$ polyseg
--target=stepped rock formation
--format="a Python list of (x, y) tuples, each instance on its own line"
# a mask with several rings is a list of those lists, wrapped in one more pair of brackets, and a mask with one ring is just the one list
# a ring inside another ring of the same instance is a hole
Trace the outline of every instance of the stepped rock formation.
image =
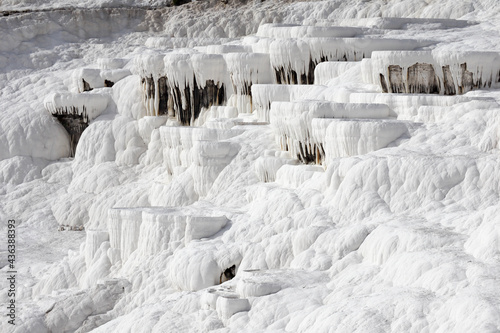
[(76, 148), (80, 137), (91, 121), (100, 115), (107, 107), (109, 99), (108, 95), (87, 93), (83, 94), (59, 93), (55, 93), (48, 96), (44, 101), (44, 105), (47, 111), (51, 113), (63, 126), (67, 131), (70, 136), (70, 142), (71, 146), (70, 155), (72, 158), (75, 154)]
[[(465, 6), (447, 0), (398, 3), (383, 1), (309, 1), (297, 4), (274, 0), (249, 2), (208, 0), (190, 2), (181, 6), (129, 10), (104, 8), (95, 22), (119, 20), (120, 32), (110, 22), (92, 27), (84, 10), (61, 9), (61, 13), (7, 13), (8, 22), (54, 17), (61, 20), (14, 29), (8, 40), (25, 37), (18, 47), (30, 51), (28, 71), (9, 66), (0, 87), (0, 99), (12, 114), (0, 128), (13, 127), (0, 141), (3, 156), (16, 156), (0, 161), (2, 216), (19, 221), (19, 303), (18, 332), (247, 332), (442, 331), (493, 331), (500, 326), (498, 287), (500, 237), (498, 232), (500, 167), (499, 52), (480, 50), (500, 46), (498, 16), (475, 9), (494, 5), (486, 0)], [(27, 138), (35, 143), (33, 150), (45, 152), (53, 137), (72, 148), (68, 159), (63, 149), (52, 155), (15, 148)], [(481, 22), (447, 19), (391, 18), (380, 15), (439, 15), (445, 9), (448, 17), (478, 18)], [(10, 52), (3, 56), (10, 43), (0, 43), (0, 65), (20, 64)], [(94, 38), (76, 46), (79, 34)], [(479, 31), (492, 40), (476, 42)], [(77, 19), (78, 29), (63, 26)], [(44, 125), (63, 134), (43, 132)], [(42, 25), (51, 38), (38, 34)], [(22, 111), (11, 111), (10, 101)], [(69, 19), (68, 11), (82, 15)], [(39, 94), (45, 97), (43, 110)], [(56, 44), (59, 38), (69, 45)]]

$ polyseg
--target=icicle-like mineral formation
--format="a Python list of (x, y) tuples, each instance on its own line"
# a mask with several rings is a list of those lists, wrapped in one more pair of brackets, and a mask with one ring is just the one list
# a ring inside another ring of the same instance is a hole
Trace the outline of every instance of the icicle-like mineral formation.
[(227, 130), (188, 126), (165, 126), (160, 128), (160, 133), (163, 149), (164, 162), (169, 174), (173, 175), (186, 170), (189, 166), (194, 182), (194, 189), (199, 196), (205, 196), (224, 167), (226, 167), (237, 153), (239, 149), (236, 145), (222, 140), (226, 140), (242, 133), (242, 131), (231, 129)]
[(306, 100), (292, 102), (273, 102), (271, 105), (271, 122), (276, 134), (276, 139), (282, 150), (290, 151), (291, 155), (296, 157), (304, 163), (312, 163), (321, 164), (324, 157), (324, 149), (322, 140), (315, 140), (313, 134), (312, 122), (313, 118), (385, 118), (389, 117), (389, 109), (387, 105), (379, 104), (369, 104), (337, 103), (324, 101)]
[(335, 61), (330, 62), (324, 62), (320, 63), (315, 67), (314, 74), (315, 79), (314, 84), (319, 85), (326, 85), (328, 81), (339, 76), (357, 65), (360, 65), (360, 62), (344, 61), (339, 62)]
[(190, 207), (176, 208), (152, 207), (139, 207), (135, 208), (111, 208), (108, 213), (109, 218), (108, 226), (110, 245), (124, 264), (134, 253), (135, 262), (140, 262), (163, 251), (172, 254), (174, 250), (183, 247), (192, 240), (211, 236), (219, 231), (227, 224), (228, 220), (225, 216), (218, 215)]
[(194, 99), (193, 112), (194, 120), (198, 119), (201, 113), (210, 109), (209, 107), (223, 105), (227, 102), (227, 88), (231, 92), (229, 75), (227, 69), (226, 63), (222, 55), (218, 54), (195, 54), (191, 56), (191, 61), (194, 73), (195, 84), (193, 94)]
[(310, 26), (287, 24), (264, 24), (260, 25), (256, 34), (258, 37), (277, 38), (291, 38), (314, 37), (352, 37), (363, 34), (368, 29), (357, 27), (335, 26)]
[(141, 78), (141, 83), (143, 91), (143, 100), (146, 111), (146, 115), (151, 116), (168, 115), (168, 106), (169, 94), (167, 84), (164, 61), (165, 54), (156, 52), (154, 53), (146, 53), (139, 56), (134, 59), (134, 70)]
[(108, 95), (96, 93), (83, 93), (79, 94), (65, 93), (53, 93), (45, 98), (44, 103), (45, 109), (53, 115), (60, 122), (70, 135), (70, 156), (75, 157), (76, 148), (81, 135), (88, 126), (90, 122), (102, 113), (107, 107), (109, 99)]
[[(406, 29), (410, 26), (420, 25), (424, 29), (431, 29), (435, 30), (440, 29), (459, 28), (463, 28), (475, 23), (467, 20), (424, 18), (412, 18), (390, 17), (375, 17), (373, 18), (366, 18), (346, 19), (342, 20), (342, 24), (366, 27), (371, 28), (393, 30), (399, 30)], [(316, 20), (316, 24), (319, 25), (324, 24), (331, 25), (332, 23), (327, 20)]]
[(271, 69), (269, 57), (269, 54), (261, 53), (229, 53), (223, 55), (226, 61), (233, 88), (233, 94), (228, 101), (229, 105), (237, 107), (240, 113), (252, 113), (252, 103), (251, 86), (254, 84), (267, 84), (272, 83)]
[(374, 52), (371, 59), (363, 63), (364, 81), (380, 85), (383, 92), (396, 93), (423, 94), (435, 94), (448, 95), (463, 94), (469, 91), (484, 88), (499, 87), (500, 73), (500, 54), (496, 52), (454, 51), (444, 51), (435, 50), (431, 51), (380, 51)]
[(296, 85), (274, 84), (255, 84), (251, 86), (252, 98), (252, 102), (258, 116), (259, 120), (269, 122), (269, 114), (272, 102), (277, 101), (281, 101), (286, 102), (300, 99), (304, 96), (312, 92), (319, 92), (327, 87), (323, 86), (311, 85)]
[(492, 98), (471, 96), (455, 95), (450, 96), (433, 94), (397, 94), (375, 93), (362, 93), (357, 92), (349, 94), (349, 102), (354, 103), (380, 103), (388, 105), (391, 110), (391, 116), (397, 116), (400, 120), (404, 119), (408, 120), (415, 116), (417, 111), (420, 106), (433, 106), (448, 107), (456, 104), (468, 102), (473, 100), (492, 101), (494, 100)]
[(320, 139), (323, 137), (322, 143), (325, 150), (325, 159), (327, 163), (333, 158), (360, 155), (384, 148), (392, 142), (408, 132), (408, 123), (396, 120), (364, 119), (313, 119), (314, 137)]
[(310, 38), (288, 39), (278, 39), (273, 41), (269, 47), (271, 65), (274, 70), (277, 83), (292, 84), (314, 84), (314, 71), (317, 64), (328, 61), (359, 61), (365, 58), (369, 58), (374, 51), (379, 50), (413, 50), (420, 47), (431, 45), (433, 41), (396, 39), (387, 39), (368, 37), (361, 38)]
[(181, 125), (195, 125), (203, 110), (207, 110), (213, 105), (225, 105), (227, 98), (227, 86), (230, 81), (223, 56), (218, 54), (182, 53), (178, 52), (145, 54), (135, 59), (136, 71), (141, 77), (141, 82), (144, 93), (144, 103), (148, 115), (156, 116), (163, 115), (168, 115), (176, 118)]

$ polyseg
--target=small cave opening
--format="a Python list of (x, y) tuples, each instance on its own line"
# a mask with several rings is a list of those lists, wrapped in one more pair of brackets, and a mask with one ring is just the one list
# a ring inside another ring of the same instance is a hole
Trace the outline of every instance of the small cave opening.
[(86, 80), (82, 78), (83, 90), (83, 92), (90, 91), (94, 90), (93, 89), (87, 81), (84, 81)]
[(233, 265), (232, 266), (226, 269), (221, 273), (220, 278), (220, 284), (221, 284), (234, 278), (236, 274), (236, 267), (237, 266)]

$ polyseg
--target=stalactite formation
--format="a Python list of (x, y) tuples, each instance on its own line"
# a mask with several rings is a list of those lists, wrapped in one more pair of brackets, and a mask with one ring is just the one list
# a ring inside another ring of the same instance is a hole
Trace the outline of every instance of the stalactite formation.
[(167, 78), (163, 76), (158, 79), (159, 102), (158, 111), (158, 115), (164, 115), (168, 114), (168, 100), (169, 96), (168, 89)]
[(405, 93), (406, 91), (405, 85), (403, 80), (402, 69), (399, 65), (390, 65), (388, 68), (388, 73), (390, 92), (395, 93)]
[(155, 92), (155, 84), (152, 74), (149, 78), (148, 76), (145, 80), (146, 82), (146, 94), (147, 98), (151, 99), (154, 98)]
[(456, 95), (461, 95), (473, 90), (496, 87), (500, 81), (499, 61), (500, 53), (496, 52), (477, 51), (453, 51), (434, 50), (430, 51), (374, 51), (370, 59), (362, 63), (362, 71), (365, 82), (379, 84), (383, 92), (388, 93), (421, 94), (435, 94), (451, 96)]
[[(365, 58), (369, 58), (374, 50), (412, 50), (419, 46), (415, 41), (405, 40), (384, 39), (372, 38), (368, 39), (354, 38), (303, 38), (298, 40), (282, 39), (278, 39), (272, 42), (269, 47), (271, 65), (275, 73), (276, 82), (280, 84), (314, 84), (314, 72), (317, 65), (324, 62), (337, 62), (360, 61)], [(428, 45), (429, 42), (422, 41), (421, 45)]]
[[(144, 97), (147, 105), (149, 105), (149, 100), (153, 102), (157, 100), (158, 104), (157, 109), (149, 112), (152, 115), (168, 115), (176, 118), (183, 125), (193, 125), (194, 121), (199, 117), (203, 109), (207, 109), (213, 106), (224, 105), (226, 101), (226, 89), (224, 84), (213, 80), (206, 80), (203, 85), (199, 85), (194, 75), (192, 86), (188, 83), (171, 85), (165, 75), (155, 81), (152, 75), (141, 79), (144, 91)], [(247, 90), (249, 93), (250, 89), (248, 86)]]
[(282, 135), (279, 140), (280, 144), (280, 149), (283, 151), (287, 151), (293, 154), (301, 163), (306, 164), (316, 164), (321, 165), (324, 159), (325, 153), (322, 143), (316, 143), (308, 141), (301, 141), (291, 138), (286, 135)]
[[(311, 85), (314, 84), (314, 73), (316, 66), (320, 63), (324, 62), (329, 61), (330, 57), (323, 55), (317, 60), (309, 59), (308, 66), (301, 71), (297, 72), (291, 64), (284, 66), (274, 66), (275, 77), (278, 84), (307, 84)], [(347, 57), (345, 53), (342, 58), (337, 60), (347, 61)]]
[(322, 145), (313, 143), (305, 143), (299, 142), (299, 154), (297, 154), (297, 158), (304, 164), (320, 164), (324, 157), (324, 153)]
[(83, 112), (79, 112), (78, 108), (72, 107), (68, 108), (67, 107), (63, 108), (57, 108), (55, 113), (52, 114), (59, 121), (69, 134), (70, 138), (70, 157), (74, 157), (75, 155), (77, 145), (80, 138), (83, 132), (88, 126), (88, 118), (85, 107), (83, 107)]
[[(381, 87), (383, 92), (421, 94), (441, 94), (448, 95), (465, 94), (466, 92), (486, 87), (491, 87), (491, 78), (484, 83), (480, 75), (475, 75), (471, 72), (467, 70), (467, 63), (460, 64), (460, 73), (455, 81), (449, 65), (442, 66), (442, 86), (440, 79), (434, 70), (434, 66), (430, 64), (417, 62), (413, 65), (408, 67), (405, 76), (402, 67), (398, 65), (389, 65), (387, 69), (388, 73), (388, 86), (384, 74), (379, 74)], [(457, 85), (457, 90), (454, 85)]]
[(380, 73), (379, 75), (381, 87), (383, 92), (386, 93), (388, 93), (388, 89), (387, 84), (385, 78), (385, 76), (384, 75)]
[(408, 93), (413, 93), (420, 94), (418, 93), (433, 94), (439, 94), (440, 90), (440, 86), (439, 79), (435, 73), (434, 68), (431, 64), (423, 63), (416, 63), (408, 68), (407, 75)]
[(458, 92), (455, 86), (456, 82), (454, 79), (449, 65), (442, 66), (442, 84), (432, 65), (425, 63), (416, 63), (408, 68), (406, 74), (406, 81), (402, 68), (398, 65), (392, 65), (388, 66), (388, 85), (383, 74), (379, 73), (381, 87), (383, 92), (421, 94), (439, 94), (450, 95), (463, 94), (469, 91), (481, 88), (482, 87), (491, 86), (491, 79), (483, 84), (481, 77), (474, 80), (474, 74), (467, 70), (467, 63), (460, 64), (460, 78), (457, 82)]
[(90, 122), (101, 114), (107, 107), (109, 100), (109, 94), (91, 93), (65, 93), (54, 93), (46, 97), (44, 101), (44, 106), (47, 111), (60, 122), (70, 136), (70, 157), (74, 157), (79, 140), (84, 130), (88, 127)]
[(203, 86), (199, 86), (195, 76), (193, 79), (193, 86), (186, 85), (182, 90), (177, 86), (173, 87), (173, 96), (174, 112), (177, 119), (182, 125), (193, 125), (195, 120), (200, 116), (202, 109), (206, 109), (216, 105), (223, 105), (226, 100), (224, 84), (214, 82), (214, 80), (207, 80)]
[(456, 93), (455, 85), (452, 73), (451, 72), (450, 67), (451, 66), (447, 65), (446, 66), (442, 66), (443, 76), (444, 94), (447, 95), (455, 95)]
[(463, 94), (469, 91), (476, 89), (481, 86), (481, 79), (480, 77), (478, 78), (476, 83), (474, 83), (474, 77), (473, 73), (467, 70), (467, 63), (460, 64), (461, 77), (461, 81), (458, 86), (458, 92), (459, 94)]

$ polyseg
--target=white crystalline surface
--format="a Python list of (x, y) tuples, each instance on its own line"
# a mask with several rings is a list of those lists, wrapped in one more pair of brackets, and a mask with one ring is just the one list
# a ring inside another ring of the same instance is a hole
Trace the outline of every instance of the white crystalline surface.
[(67, 93), (54, 93), (45, 97), (44, 104), (45, 108), (52, 114), (61, 113), (70, 113), (84, 117), (86, 120), (91, 121), (100, 115), (107, 107), (109, 100), (108, 96), (106, 94), (86, 93), (77, 94)]
[[(0, 274), (1, 332), (471, 332), (497, 332), (500, 328), (500, 91), (496, 83), (458, 95), (382, 93), (378, 78), (389, 65), (410, 66), (417, 63), (432, 63), (440, 80), (444, 80), (442, 66), (449, 65), (454, 78), (462, 75), (460, 64), (468, 62), (467, 70), (483, 80), (498, 80), (497, 56), (500, 49), (500, 6), (497, 0), (457, 1), (373, 0), (277, 1), (194, 1), (185, 5), (153, 9), (171, 1), (73, 1), (5, 0), (0, 5), (0, 229)], [(7, 222), (16, 219), (16, 327), (7, 321)], [(78, 142), (74, 158), (70, 158), (70, 136), (49, 110), (67, 109), (79, 116), (85, 111), (89, 121)], [(176, 87), (183, 105), (207, 102), (194, 126), (181, 126), (172, 113), (177, 106), (160, 93)], [(309, 71), (313, 58), (315, 85), (279, 85), (273, 63), (282, 66), (285, 74), (296, 68)], [(214, 90), (212, 80), (226, 85), (224, 104), (209, 103), (194, 89)], [(149, 92), (145, 77), (167, 84)], [(83, 78), (94, 90), (82, 94)], [(115, 82), (113, 87), (104, 87), (104, 80)], [(160, 107), (169, 111), (158, 116)]]

